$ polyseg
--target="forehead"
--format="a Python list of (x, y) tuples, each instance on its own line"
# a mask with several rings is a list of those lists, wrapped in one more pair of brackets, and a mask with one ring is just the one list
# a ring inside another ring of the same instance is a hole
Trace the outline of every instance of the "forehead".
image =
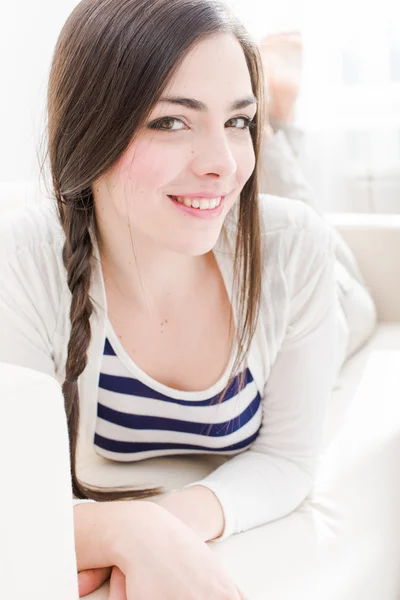
[(206, 101), (208, 97), (223, 96), (224, 100), (253, 94), (251, 80), (243, 50), (237, 39), (231, 34), (219, 33), (208, 37), (200, 42), (189, 52), (169, 83), (165, 91), (169, 94), (191, 96)]

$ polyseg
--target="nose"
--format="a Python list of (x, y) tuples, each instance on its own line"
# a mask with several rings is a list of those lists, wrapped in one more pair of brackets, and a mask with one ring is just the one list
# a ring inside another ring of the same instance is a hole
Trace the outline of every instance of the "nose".
[(237, 168), (236, 160), (233, 153), (226, 135), (226, 131), (218, 131), (203, 135), (193, 143), (192, 150), (192, 159), (191, 164), (193, 172), (198, 176), (211, 175), (221, 178), (228, 178), (235, 175)]

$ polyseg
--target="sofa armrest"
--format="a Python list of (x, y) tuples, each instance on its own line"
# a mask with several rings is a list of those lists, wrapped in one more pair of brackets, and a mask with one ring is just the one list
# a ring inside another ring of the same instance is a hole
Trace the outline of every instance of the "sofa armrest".
[(400, 321), (400, 215), (389, 214), (335, 213), (331, 213), (326, 216), (330, 222), (340, 233), (355, 255), (360, 268), (376, 304), (379, 321), (387, 322)]
[(78, 587), (74, 535), (68, 434), (62, 390), (56, 380), (40, 372), (10, 364), (0, 363), (0, 392), (1, 408), (0, 431), (0, 461), (2, 492), (0, 498), (0, 597), (9, 600), (74, 600), (78, 598)]

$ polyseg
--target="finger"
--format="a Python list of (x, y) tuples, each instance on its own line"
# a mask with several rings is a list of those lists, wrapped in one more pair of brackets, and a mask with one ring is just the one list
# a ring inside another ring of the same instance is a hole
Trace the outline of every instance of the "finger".
[(90, 569), (79, 572), (78, 574), (79, 596), (82, 597), (89, 594), (97, 589), (110, 577), (111, 571), (111, 567), (102, 568)]
[(126, 587), (126, 580), (125, 576), (118, 567), (113, 567), (110, 580), (109, 600), (127, 600)]

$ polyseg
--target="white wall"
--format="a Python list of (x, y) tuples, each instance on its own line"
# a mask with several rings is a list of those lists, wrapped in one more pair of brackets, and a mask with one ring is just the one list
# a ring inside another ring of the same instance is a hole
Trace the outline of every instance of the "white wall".
[[(364, 0), (281, 0), (229, 0), (256, 40), (273, 31), (301, 29), (305, 43), (305, 55), (302, 92), (299, 99), (298, 118), (307, 134), (306, 157), (302, 167), (323, 207), (327, 210), (364, 210), (399, 211), (400, 174), (398, 170), (400, 154), (400, 81), (390, 86), (390, 94), (386, 93), (383, 53), (386, 23), (400, 23), (398, 0), (373, 0), (368, 13)], [(79, 0), (0, 0), (0, 200), (12, 204), (16, 202), (10, 195), (10, 182), (20, 182), (15, 196), (31, 198), (33, 188), (39, 188), (39, 156), (40, 142), (44, 132), (47, 81), (52, 54), (59, 33), (67, 17)], [(367, 81), (357, 86), (343, 86), (341, 80), (343, 48), (347, 39), (362, 52), (361, 69)], [(370, 185), (371, 175), (374, 180), (374, 190)]]
[(74, 0), (21, 0), (17, 3), (13, 0), (1, 0), (0, 7), (0, 183), (14, 181), (38, 181), (38, 161), (36, 157), (40, 136), (43, 130), (47, 80), (53, 49), (62, 26), (70, 12), (78, 2)]

